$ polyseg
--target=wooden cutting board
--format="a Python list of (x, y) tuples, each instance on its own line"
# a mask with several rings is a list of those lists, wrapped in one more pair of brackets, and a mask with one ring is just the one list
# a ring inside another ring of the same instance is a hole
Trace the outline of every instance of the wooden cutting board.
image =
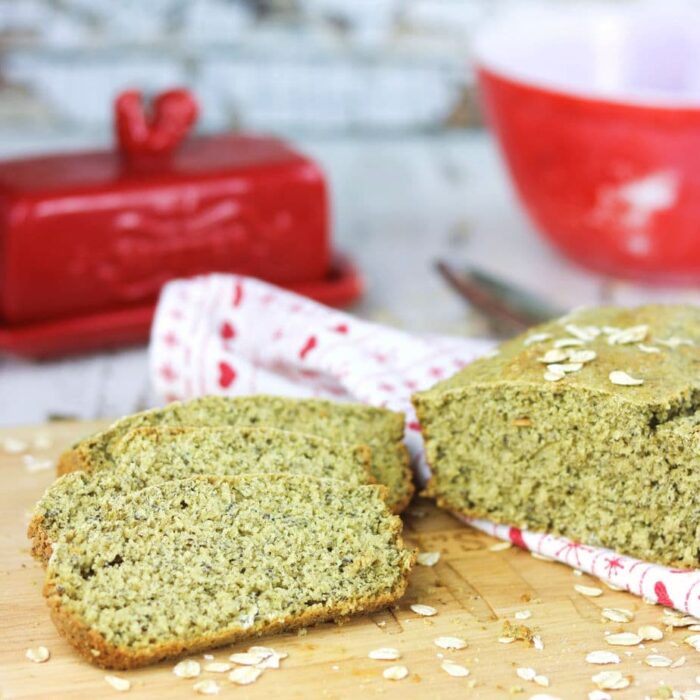
[[(604, 631), (635, 630), (643, 623), (661, 626), (661, 610), (629, 594), (607, 590), (598, 598), (585, 597), (574, 591), (574, 584), (597, 584), (586, 576), (577, 577), (564, 565), (537, 560), (519, 549), (489, 550), (497, 541), (461, 524), (426, 501), (417, 500), (404, 517), (407, 540), (424, 551), (439, 551), (442, 557), (435, 567), (418, 566), (413, 572), (408, 592), (396, 609), (356, 618), (341, 625), (322, 624), (301, 634), (276, 635), (257, 642), (289, 653), (280, 670), (267, 670), (256, 683), (245, 688), (232, 685), (226, 674), (202, 673), (201, 677), (220, 681), (220, 698), (401, 698), (483, 698), (530, 697), (540, 692), (564, 699), (585, 697), (595, 687), (590, 678), (602, 669), (618, 670), (633, 678), (630, 688), (613, 692), (616, 699), (652, 696), (663, 680), (677, 690), (700, 689), (695, 679), (700, 673), (700, 655), (682, 642), (687, 630), (664, 630), (664, 640), (645, 644), (646, 648), (609, 647), (604, 640)], [(27, 466), (25, 455), (9, 454), (1, 448), (7, 437), (39, 442), (28, 450), (36, 459), (53, 458), (73, 441), (97, 428), (99, 423), (58, 423), (38, 427), (0, 430), (0, 472), (3, 484), (0, 495), (0, 698), (100, 698), (118, 695), (104, 680), (107, 672), (82, 661), (52, 628), (42, 596), (43, 569), (29, 557), (25, 532), (30, 508), (55, 475), (40, 462)], [(172, 661), (145, 669), (116, 674), (131, 681), (130, 698), (199, 697), (193, 689), (194, 680), (180, 680), (172, 674)], [(525, 623), (543, 640), (544, 650), (536, 650), (521, 640), (507, 645), (498, 642), (504, 621), (527, 609), (532, 615)], [(381, 672), (392, 663), (370, 660), (367, 652), (378, 647), (395, 647), (410, 674), (404, 681), (385, 680)], [(626, 625), (600, 622), (603, 607), (623, 607), (635, 611), (635, 621)], [(618, 666), (594, 666), (585, 662), (586, 653), (595, 650), (615, 650), (623, 660)], [(675, 661), (685, 655), (686, 663), (678, 668), (650, 668), (642, 660), (655, 650)], [(445, 635), (461, 637), (469, 643), (465, 650), (450, 652), (439, 649), (432, 640)], [(517, 677), (517, 667), (530, 667), (550, 679), (549, 689)], [(48, 663), (36, 664), (24, 658), (27, 648), (45, 645), (52, 655)], [(469, 677), (451, 677), (440, 666), (442, 656), (470, 669)], [(416, 602), (433, 606), (439, 611), (435, 617), (420, 617), (408, 607)], [(243, 643), (212, 651), (217, 660), (225, 660), (234, 651), (244, 651), (250, 644)]]

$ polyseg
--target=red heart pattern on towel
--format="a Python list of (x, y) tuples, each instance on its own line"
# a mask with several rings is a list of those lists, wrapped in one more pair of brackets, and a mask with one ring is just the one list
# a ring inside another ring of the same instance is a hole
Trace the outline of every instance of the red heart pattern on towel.
[(236, 334), (235, 330), (233, 326), (230, 322), (225, 322), (221, 325), (220, 334), (223, 340), (230, 340), (234, 338)]
[(221, 388), (227, 388), (232, 385), (236, 378), (236, 372), (230, 364), (222, 361), (218, 364), (219, 375), (218, 382)]
[(657, 598), (658, 603), (663, 606), (669, 607), (673, 607), (673, 604), (667, 590), (665, 585), (661, 581), (657, 581), (654, 587), (654, 592)]

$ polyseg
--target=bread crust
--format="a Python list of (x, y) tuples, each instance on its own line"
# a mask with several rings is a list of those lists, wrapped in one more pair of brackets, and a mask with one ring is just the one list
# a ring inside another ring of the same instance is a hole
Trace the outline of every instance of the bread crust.
[(27, 535), (30, 541), (30, 553), (32, 557), (38, 561), (46, 568), (50, 557), (53, 551), (53, 544), (50, 540), (47, 532), (43, 525), (43, 517), (40, 515), (34, 515), (28, 524)]
[(62, 453), (58, 459), (56, 469), (57, 477), (79, 470), (90, 470), (88, 454), (78, 446), (67, 450)]

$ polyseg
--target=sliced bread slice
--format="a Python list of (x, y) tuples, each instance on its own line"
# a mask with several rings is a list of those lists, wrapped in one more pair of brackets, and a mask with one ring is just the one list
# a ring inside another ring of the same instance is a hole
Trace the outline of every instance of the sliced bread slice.
[(244, 638), (382, 608), (395, 602), (403, 594), (415, 555), (402, 544), (400, 519), (388, 512), (380, 486), (352, 486), (335, 480), (283, 475), (251, 475), (236, 477), (197, 477), (165, 483), (138, 491), (118, 506), (105, 508), (98, 524), (77, 529), (70, 543), (58, 545), (49, 563), (44, 591), (57, 630), (88, 660), (106, 668), (134, 668), (187, 652), (191, 653)]
[(394, 512), (401, 512), (408, 504), (414, 491), (406, 448), (403, 443), (404, 415), (400, 413), (361, 404), (347, 404), (315, 399), (296, 399), (263, 395), (231, 398), (214, 396), (203, 397), (183, 403), (173, 403), (162, 409), (151, 410), (122, 418), (107, 429), (78, 443), (61, 457), (58, 466), (59, 475), (78, 469), (91, 470), (115, 463), (115, 447), (126, 433), (136, 428), (160, 426), (267, 426), (316, 435), (344, 445), (368, 445), (372, 450), (372, 472), (377, 481), (387, 486), (389, 491), (388, 502)]
[(47, 561), (53, 546), (80, 527), (90, 526), (99, 520), (102, 506), (106, 501), (117, 503), (134, 491), (163, 482), (203, 474), (230, 476), (248, 473), (291, 473), (321, 478), (335, 478), (353, 485), (372, 483), (373, 479), (368, 470), (370, 455), (369, 448), (362, 446), (354, 448), (338, 445), (319, 437), (268, 428), (180, 428), (163, 426), (156, 428), (140, 428), (129, 432), (115, 445), (113, 453), (115, 462), (98, 462), (93, 471), (80, 471), (66, 475), (50, 486), (35, 507), (29, 527), (32, 555), (43, 562)]

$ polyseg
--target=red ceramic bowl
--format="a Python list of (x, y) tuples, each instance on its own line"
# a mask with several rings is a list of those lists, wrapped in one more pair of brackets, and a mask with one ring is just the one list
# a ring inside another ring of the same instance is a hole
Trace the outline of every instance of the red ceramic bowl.
[(603, 273), (649, 281), (685, 283), (700, 282), (700, 11), (687, 4), (629, 3), (616, 7), (560, 8), (499, 19), (481, 33), (476, 42), (476, 65), (485, 111), (499, 142), (521, 200), (538, 228), (564, 255)]

